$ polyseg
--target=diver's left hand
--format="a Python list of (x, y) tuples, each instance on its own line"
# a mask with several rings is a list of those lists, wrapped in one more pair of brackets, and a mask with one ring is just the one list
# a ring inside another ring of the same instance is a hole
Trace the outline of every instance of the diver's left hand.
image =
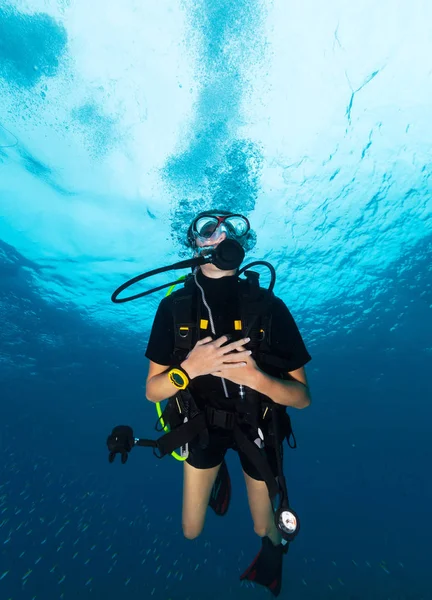
[[(223, 369), (212, 373), (214, 376), (226, 379), (238, 385), (244, 385), (253, 389), (256, 378), (260, 370), (251, 354), (247, 358), (242, 360), (245, 365), (237, 369)], [(237, 351), (242, 351), (247, 350), (242, 345)]]

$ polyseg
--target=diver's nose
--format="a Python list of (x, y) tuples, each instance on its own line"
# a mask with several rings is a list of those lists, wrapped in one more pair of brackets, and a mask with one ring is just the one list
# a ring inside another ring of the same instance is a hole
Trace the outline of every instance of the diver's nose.
[(220, 243), (224, 240), (226, 239), (227, 235), (225, 231), (221, 231), (216, 239), (213, 243), (215, 245), (219, 244)]
[(220, 228), (216, 229), (212, 236), (207, 240), (206, 246), (216, 246), (220, 243), (227, 238), (227, 235), (224, 227), (218, 227)]

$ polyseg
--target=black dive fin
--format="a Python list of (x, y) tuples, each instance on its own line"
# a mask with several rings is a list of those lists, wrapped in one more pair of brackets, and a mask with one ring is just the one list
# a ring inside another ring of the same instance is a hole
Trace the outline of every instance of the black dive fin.
[(283, 555), (287, 553), (289, 544), (274, 546), (269, 537), (262, 537), (262, 548), (252, 563), (240, 577), (240, 581), (246, 579), (255, 583), (265, 586), (271, 591), (274, 596), (278, 596), (281, 590), (282, 582), (282, 569)]
[(231, 482), (225, 459), (221, 465), (217, 477), (213, 486), (209, 502), (209, 505), (218, 516), (224, 516), (227, 512), (229, 507), (231, 496)]

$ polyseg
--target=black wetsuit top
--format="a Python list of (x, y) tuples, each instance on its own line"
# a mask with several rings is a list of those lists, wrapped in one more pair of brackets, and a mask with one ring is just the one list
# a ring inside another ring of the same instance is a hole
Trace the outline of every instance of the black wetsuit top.
[[(287, 360), (288, 367), (286, 371), (293, 371), (302, 367), (311, 359), (295, 321), (289, 310), (281, 299), (275, 297), (272, 306), (272, 312), (271, 349), (273, 354)], [(213, 279), (207, 277), (199, 270), (197, 274), (197, 279), (204, 291), (206, 300), (211, 309), (217, 338), (228, 333), (233, 333), (233, 321), (240, 318), (240, 314), (238, 298), (238, 279), (237, 275)], [(160, 302), (154, 321), (147, 349), (145, 354), (147, 358), (161, 365), (172, 366), (175, 362), (173, 357), (174, 343), (174, 327), (172, 306), (173, 296), (168, 296)], [(190, 388), (194, 396), (198, 400), (201, 391), (212, 389), (220, 391), (220, 400), (214, 408), (227, 409), (232, 405), (226, 400), (221, 379), (211, 375), (194, 378)], [(225, 379), (227, 389), (230, 397), (238, 395), (239, 386)], [(197, 289), (199, 300), (201, 304), (201, 318), (208, 318), (208, 311), (202, 302), (201, 291)], [(200, 338), (211, 335), (210, 323), (207, 331), (201, 331)]]

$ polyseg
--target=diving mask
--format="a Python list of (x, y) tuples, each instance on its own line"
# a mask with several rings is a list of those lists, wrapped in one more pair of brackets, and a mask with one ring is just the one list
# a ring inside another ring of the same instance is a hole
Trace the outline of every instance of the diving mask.
[(250, 225), (248, 219), (242, 215), (229, 213), (224, 214), (206, 213), (200, 213), (194, 220), (189, 228), (188, 235), (189, 241), (194, 245), (197, 238), (203, 241), (210, 241), (212, 238), (217, 239), (223, 231), (226, 233), (226, 237), (237, 241), (241, 244), (245, 239), (250, 230)]

